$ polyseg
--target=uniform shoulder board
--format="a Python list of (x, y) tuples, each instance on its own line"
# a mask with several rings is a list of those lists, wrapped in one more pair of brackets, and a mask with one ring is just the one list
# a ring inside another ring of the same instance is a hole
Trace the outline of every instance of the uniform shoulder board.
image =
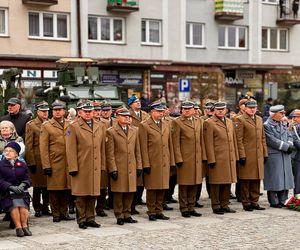
[(29, 124), (33, 122), (33, 120), (31, 120), (27, 122)]
[(113, 129), (113, 127), (110, 127), (106, 130), (109, 131)]
[(49, 123), (49, 120), (45, 121), (41, 124), (45, 124)]

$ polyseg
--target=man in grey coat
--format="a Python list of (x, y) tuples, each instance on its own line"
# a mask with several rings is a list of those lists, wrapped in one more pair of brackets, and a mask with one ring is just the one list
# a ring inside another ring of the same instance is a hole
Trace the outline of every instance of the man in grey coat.
[(288, 197), (288, 191), (294, 187), (294, 183), (292, 171), (291, 160), (291, 154), (294, 149), (293, 143), (293, 139), (291, 135), (288, 130), (287, 126), (282, 121), (285, 115), (284, 106), (282, 105), (277, 105), (270, 108), (270, 116), (264, 124), (264, 128), (265, 132), (267, 145), (268, 149), (268, 160), (265, 165), (264, 184), (264, 189), (267, 190), (268, 198), (271, 207), (277, 208), (281, 208)]

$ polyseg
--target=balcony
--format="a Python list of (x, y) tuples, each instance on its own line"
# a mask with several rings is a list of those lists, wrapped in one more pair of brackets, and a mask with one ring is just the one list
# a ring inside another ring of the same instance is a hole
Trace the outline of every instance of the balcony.
[(22, 0), (23, 4), (35, 4), (42, 5), (46, 5), (51, 6), (49, 5), (54, 5), (58, 4), (58, 0)]
[(298, 24), (300, 24), (300, 18), (298, 17), (298, 13), (299, 5), (297, 4), (294, 5), (292, 0), (285, 0), (283, 3), (278, 5), (277, 10), (277, 17), (276, 24), (279, 25), (288, 26), (292, 26)]
[(243, 0), (215, 0), (215, 18), (216, 20), (227, 21), (232, 21), (240, 19), (243, 19)]
[(139, 9), (138, 1), (124, 0), (108, 0), (107, 3), (107, 9), (108, 11), (117, 12), (126, 12), (128, 13), (138, 11)]

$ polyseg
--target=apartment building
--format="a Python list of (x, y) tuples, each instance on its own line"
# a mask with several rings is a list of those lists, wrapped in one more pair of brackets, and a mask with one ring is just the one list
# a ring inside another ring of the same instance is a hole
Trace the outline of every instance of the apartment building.
[(138, 0), (28, 0), (18, 1), (0, 0), (0, 68), (16, 65), (22, 65), (32, 69), (53, 67), (55, 60), (61, 57), (88, 57), (93, 58), (100, 71), (100, 84), (114, 84), (122, 87), (129, 93), (140, 93), (144, 91), (151, 93), (152, 98), (164, 96), (170, 104), (176, 104), (180, 98), (178, 86), (180, 81), (187, 81), (191, 86), (189, 96), (195, 99), (203, 99), (207, 97), (224, 98), (233, 105), (241, 95), (251, 92), (261, 104), (267, 97), (271, 96), (286, 104), (291, 108), (295, 107), (300, 96), (300, 64), (299, 55), (300, 19), (293, 11), (293, 0), (285, 0), (281, 6), (277, 0)]

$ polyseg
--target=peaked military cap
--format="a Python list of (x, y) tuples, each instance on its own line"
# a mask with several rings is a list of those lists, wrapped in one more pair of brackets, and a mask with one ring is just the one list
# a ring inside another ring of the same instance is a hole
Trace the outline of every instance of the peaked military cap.
[(131, 116), (130, 112), (129, 111), (126, 107), (120, 106), (122, 107), (117, 108), (115, 112), (115, 115), (118, 116), (118, 115), (125, 116)]
[(189, 109), (194, 107), (195, 105), (195, 103), (191, 101), (185, 100), (187, 101), (182, 102), (181, 108), (182, 107), (184, 109)]
[(93, 111), (94, 109), (94, 107), (91, 102), (87, 101), (88, 102), (83, 103), (81, 109), (85, 111)]
[(166, 109), (164, 105), (162, 104), (160, 100), (156, 101), (151, 104), (150, 105), (150, 110), (164, 111)]
[(220, 102), (222, 101), (214, 103), (214, 108), (217, 109), (223, 109), (227, 107), (227, 103), (225, 102)]
[(45, 101), (43, 101), (36, 104), (36, 109), (42, 111), (48, 111), (49, 110), (49, 106), (47, 102)]
[(274, 113), (279, 112), (286, 112), (284, 110), (284, 106), (282, 105), (274, 105), (276, 106), (271, 106), (270, 109), (270, 111)]
[(257, 107), (257, 102), (254, 100), (248, 100), (245, 104), (246, 107)]
[(105, 111), (113, 109), (112, 108), (112, 107), (110, 103), (108, 102), (103, 102), (101, 106), (101, 110)]
[(210, 101), (209, 101), (205, 103), (205, 108), (208, 109), (212, 109), (214, 106), (214, 102)]
[(59, 100), (55, 100), (52, 104), (51, 107), (52, 105), (52, 109), (65, 109), (66, 106), (65, 103)]
[(15, 97), (13, 97), (9, 99), (7, 103), (8, 104), (13, 104), (13, 105), (17, 104), (21, 105), (21, 100)]
[(295, 109), (293, 112), (292, 117), (299, 117), (300, 115), (300, 110), (299, 109)]
[(137, 100), (139, 100), (137, 96), (136, 95), (132, 95), (128, 100), (128, 106), (129, 106)]
[(101, 110), (101, 105), (102, 103), (98, 101), (95, 101), (92, 103), (94, 107), (94, 110)]

